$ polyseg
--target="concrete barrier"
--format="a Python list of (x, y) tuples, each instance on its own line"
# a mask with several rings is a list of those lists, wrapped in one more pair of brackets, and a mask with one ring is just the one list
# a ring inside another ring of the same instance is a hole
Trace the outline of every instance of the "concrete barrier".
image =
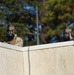
[(74, 41), (69, 41), (65, 42), (62, 42), (50, 44), (39, 45), (35, 46), (20, 47), (12, 45), (10, 45), (5, 43), (1, 43), (0, 41), (0, 75), (74, 75)]

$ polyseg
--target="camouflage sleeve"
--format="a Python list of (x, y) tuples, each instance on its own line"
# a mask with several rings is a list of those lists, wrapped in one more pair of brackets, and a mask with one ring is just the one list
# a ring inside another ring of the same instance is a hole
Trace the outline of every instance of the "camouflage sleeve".
[(22, 48), (23, 44), (23, 40), (19, 37), (17, 37), (16, 42), (16, 44), (14, 45), (21, 46)]

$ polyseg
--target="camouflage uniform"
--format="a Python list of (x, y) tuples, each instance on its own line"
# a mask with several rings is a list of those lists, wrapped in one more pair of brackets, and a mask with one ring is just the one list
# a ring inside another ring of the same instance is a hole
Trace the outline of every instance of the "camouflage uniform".
[(12, 40), (7, 43), (18, 46), (23, 46), (23, 42), (22, 38), (18, 37), (15, 33), (14, 39), (13, 37), (13, 40)]

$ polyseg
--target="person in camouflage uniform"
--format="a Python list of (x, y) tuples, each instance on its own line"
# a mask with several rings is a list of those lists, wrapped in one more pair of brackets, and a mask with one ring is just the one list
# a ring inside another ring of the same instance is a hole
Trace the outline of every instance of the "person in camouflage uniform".
[(65, 29), (65, 36), (67, 36), (71, 39), (69, 40), (74, 40), (74, 19), (71, 19), (70, 22), (69, 26)]
[(23, 42), (22, 38), (21, 38), (17, 36), (15, 27), (12, 25), (8, 25), (7, 30), (7, 43), (10, 44), (18, 46), (23, 46)]
[(68, 36), (70, 40), (73, 40), (74, 38), (74, 30), (73, 30), (69, 27), (68, 26), (65, 30), (65, 35), (67, 38)]

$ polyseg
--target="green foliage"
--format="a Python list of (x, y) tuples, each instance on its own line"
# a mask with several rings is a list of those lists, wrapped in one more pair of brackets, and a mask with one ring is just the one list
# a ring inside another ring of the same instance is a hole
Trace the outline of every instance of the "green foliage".
[(11, 6), (15, 4), (15, 0), (3, 0), (4, 5), (9, 6)]
[[(67, 27), (67, 23), (69, 18), (74, 18), (74, 11), (71, 7), (73, 4), (74, 6), (74, 0), (31, 0), (33, 1), (29, 0), (26, 0), (25, 1), (27, 3), (22, 2), (23, 1), (25, 0), (1, 0), (3, 1), (1, 2), (4, 4), (1, 4), (6, 6), (10, 8), (8, 9), (10, 10), (0, 11), (0, 18), (4, 20), (6, 19), (4, 17), (6, 12), (11, 11), (16, 14), (18, 12), (22, 12), (22, 8), (24, 4), (25, 5), (26, 3), (30, 4), (36, 6), (34, 7), (38, 6), (39, 14), (39, 22), (45, 23), (47, 24), (49, 29), (47, 30), (45, 30), (47, 35), (49, 36), (50, 35), (59, 34)], [(25, 46), (30, 45), (35, 45), (36, 43), (36, 38), (34, 41), (26, 42), (28, 41), (24, 40), (26, 36), (28, 35), (26, 33), (30, 31), (26, 26), (25, 21), (27, 20), (29, 22), (31, 20), (29, 15), (21, 13), (18, 18), (18, 16), (13, 17), (12, 15), (9, 19), (16, 28), (18, 36), (22, 37), (22, 38), (24, 41), (24, 44)], [(7, 23), (6, 26), (0, 27), (0, 41), (5, 41), (6, 39), (6, 29)], [(36, 17), (32, 18), (35, 20), (36, 20)], [(42, 3), (45, 2), (44, 4)], [(14, 19), (16, 18), (17, 20)]]
[(47, 35), (58, 34), (63, 30), (65, 29), (63, 28), (67, 26), (67, 23), (70, 17), (71, 19), (73, 17), (72, 13), (69, 12), (70, 8), (71, 3), (72, 5), (72, 0), (66, 1), (68, 0), (48, 0), (47, 3), (47, 4), (44, 9), (45, 10), (45, 14), (42, 19), (42, 23), (43, 22), (48, 24), (50, 29), (47, 31)]
[(2, 26), (4, 27), (0, 27), (0, 41), (4, 42), (5, 40), (6, 42), (6, 26)]

